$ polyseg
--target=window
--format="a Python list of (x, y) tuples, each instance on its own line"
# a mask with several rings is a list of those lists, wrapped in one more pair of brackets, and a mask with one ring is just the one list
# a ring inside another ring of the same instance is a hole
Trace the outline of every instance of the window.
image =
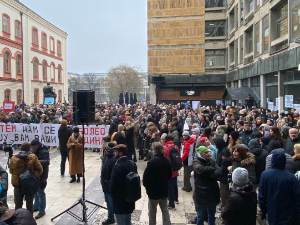
[(37, 29), (33, 29), (32, 34), (32, 43), (36, 45), (38, 45), (38, 33)]
[(240, 26), (244, 24), (244, 0), (241, 0), (240, 5)]
[(19, 55), (17, 55), (16, 60), (16, 70), (17, 74), (21, 74), (21, 56)]
[(205, 8), (221, 7), (225, 7), (225, 0), (205, 0)]
[(251, 78), (251, 87), (259, 87), (260, 85), (260, 77), (259, 76)]
[(300, 37), (300, 4), (299, 3), (296, 7), (295, 5), (293, 9), (292, 7), (292, 38), (296, 38)]
[(253, 0), (250, 0), (249, 3), (249, 12), (251, 12), (252, 11), (254, 7), (253, 6)]
[(229, 64), (232, 64), (234, 61), (234, 41), (232, 41), (229, 45), (229, 51), (228, 49), (229, 53), (228, 51), (229, 57)]
[(51, 80), (53, 80), (54, 82), (55, 78), (55, 65), (53, 64), (51, 64), (50, 68)]
[(263, 34), (263, 52), (265, 53), (269, 51), (269, 15), (268, 15), (264, 17), (262, 21), (263, 32), (262, 36)]
[(206, 63), (207, 67), (206, 65), (207, 68), (209, 64), (210, 65), (214, 67), (225, 67), (225, 50), (206, 50), (205, 53), (205, 60), (207, 64)]
[(248, 78), (244, 79), (242, 79), (242, 87), (248, 87)]
[(6, 89), (4, 92), (4, 101), (10, 101), (11, 99), (11, 90), (10, 89)]
[(34, 102), (35, 104), (39, 104), (39, 91), (40, 90), (36, 89), (34, 91)]
[(45, 33), (43, 33), (42, 36), (42, 48), (46, 49), (47, 47), (47, 37)]
[(34, 79), (38, 79), (38, 62), (39, 61), (35, 60), (33, 62), (33, 77)]
[(3, 20), (2, 24), (3, 22), (3, 32), (9, 33), (9, 17), (7, 15), (3, 15), (2, 22)]
[[(221, 36), (225, 36), (225, 21), (206, 21), (205, 24), (205, 37), (212, 37)], [(57, 48), (59, 49), (59, 45)], [(60, 44), (59, 41), (58, 44)]]
[(238, 40), (237, 38), (234, 42), (234, 56), (235, 64), (237, 67), (238, 63)]
[(271, 74), (267, 76), (267, 83), (273, 84), (277, 84), (278, 82), (278, 75), (276, 72), (275, 74)]
[(277, 25), (276, 34), (276, 38), (279, 38), (285, 36), (287, 33), (288, 35), (288, 25), (289, 27), (288, 20), (288, 6), (287, 1), (285, 4), (278, 9), (276, 11), (276, 27)]
[(53, 52), (54, 52), (54, 38), (52, 37), (50, 37), (50, 51)]
[(5, 52), (4, 55), (4, 72), (9, 73), (10, 71), (10, 53), (9, 52)]
[(61, 42), (59, 41), (57, 41), (57, 54), (60, 55), (61, 55)]
[(255, 54), (257, 57), (260, 53), (260, 26), (259, 22), (255, 24)]
[(42, 67), (43, 73), (43, 80), (47, 80), (47, 64), (48, 63), (44, 62)]
[(19, 21), (15, 21), (15, 36), (21, 38), (21, 25)]
[(62, 90), (58, 90), (58, 101), (61, 102), (62, 102)]
[(229, 34), (234, 30), (235, 26), (235, 11), (234, 9), (229, 13), (228, 24), (228, 32)]
[(247, 54), (248, 54), (253, 52), (253, 27), (250, 28), (250, 29), (246, 31), (246, 48)]
[(243, 47), (243, 34), (240, 38), (240, 63), (243, 63), (243, 55), (244, 57), (243, 50), (244, 50)]
[(260, 7), (260, 0), (256, 0), (256, 9), (259, 9)]
[(234, 25), (236, 30), (237, 28), (238, 30), (238, 3), (234, 8), (234, 17), (235, 25)]
[(59, 65), (58, 70), (58, 81), (61, 82), (61, 67)]
[(22, 90), (17, 90), (17, 105), (21, 105), (20, 104), (22, 100)]

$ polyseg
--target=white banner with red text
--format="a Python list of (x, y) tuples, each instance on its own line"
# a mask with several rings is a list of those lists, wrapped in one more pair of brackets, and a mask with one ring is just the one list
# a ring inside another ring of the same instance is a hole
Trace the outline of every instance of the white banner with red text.
[[(30, 142), (35, 139), (37, 139), (42, 143), (47, 146), (58, 147), (59, 145), (58, 132), (60, 124), (52, 124), (48, 123), (42, 124), (20, 124), (16, 123), (12, 124), (8, 124), (0, 123), (0, 144), (3, 144), (4, 141), (8, 144), (22, 144), (25, 142)], [(92, 148), (98, 148), (102, 147), (103, 141), (103, 137), (108, 136), (109, 126), (99, 125), (100, 126), (94, 125), (84, 125), (84, 135), (85, 147)], [(78, 127), (82, 135), (82, 127), (80, 124)]]

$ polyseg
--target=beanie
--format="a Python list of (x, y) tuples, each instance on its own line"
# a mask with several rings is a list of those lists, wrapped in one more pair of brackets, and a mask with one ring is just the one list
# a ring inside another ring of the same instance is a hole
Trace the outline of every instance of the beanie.
[(248, 171), (244, 168), (239, 167), (235, 169), (232, 174), (232, 179), (233, 183), (239, 186), (243, 186), (248, 184), (249, 183), (248, 172)]
[(31, 141), (31, 146), (40, 145), (40, 143), (38, 139), (35, 139)]
[(190, 136), (190, 133), (188, 131), (184, 131), (182, 134), (182, 136)]
[(200, 138), (199, 142), (202, 143), (204, 143), (207, 137), (204, 137)]
[(204, 153), (205, 152), (209, 151), (210, 150), (205, 147), (205, 146), (201, 146), (197, 148), (197, 150), (200, 155)]
[(114, 151), (114, 149), (113, 149), (115, 145), (116, 144), (110, 143), (109, 142), (106, 146), (105, 150), (110, 153), (113, 153)]
[(248, 144), (248, 145), (251, 149), (252, 145), (254, 147), (256, 147), (258, 143), (256, 139), (251, 139)]

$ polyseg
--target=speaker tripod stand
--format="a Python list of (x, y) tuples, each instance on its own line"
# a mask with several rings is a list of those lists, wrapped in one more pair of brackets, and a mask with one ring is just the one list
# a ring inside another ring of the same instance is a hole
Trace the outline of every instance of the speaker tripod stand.
[[(70, 215), (74, 218), (81, 222), (84, 222), (85, 225), (87, 225), (87, 223), (91, 216), (100, 208), (106, 209), (108, 209), (100, 205), (90, 201), (85, 198), (85, 167), (84, 158), (85, 154), (84, 147), (84, 123), (82, 123), (82, 133), (83, 143), (82, 152), (83, 162), (82, 185), (82, 196), (78, 201), (78, 202), (64, 211), (52, 218), (51, 217), (51, 221), (64, 214), (64, 213), (68, 213)], [(76, 207), (77, 205), (81, 205), (82, 207), (82, 217), (81, 217), (70, 211), (72, 209)], [(86, 203), (88, 203), (94, 206), (94, 207), (90, 213), (88, 215), (87, 212), (88, 207), (87, 209)]]

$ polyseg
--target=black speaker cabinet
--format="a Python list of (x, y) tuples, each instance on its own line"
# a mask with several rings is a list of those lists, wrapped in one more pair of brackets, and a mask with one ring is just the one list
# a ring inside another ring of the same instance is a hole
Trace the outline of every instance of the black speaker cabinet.
[(94, 122), (95, 116), (95, 92), (92, 90), (79, 90), (73, 92), (73, 112), (74, 112), (73, 116), (73, 120), (75, 124), (90, 124)]

